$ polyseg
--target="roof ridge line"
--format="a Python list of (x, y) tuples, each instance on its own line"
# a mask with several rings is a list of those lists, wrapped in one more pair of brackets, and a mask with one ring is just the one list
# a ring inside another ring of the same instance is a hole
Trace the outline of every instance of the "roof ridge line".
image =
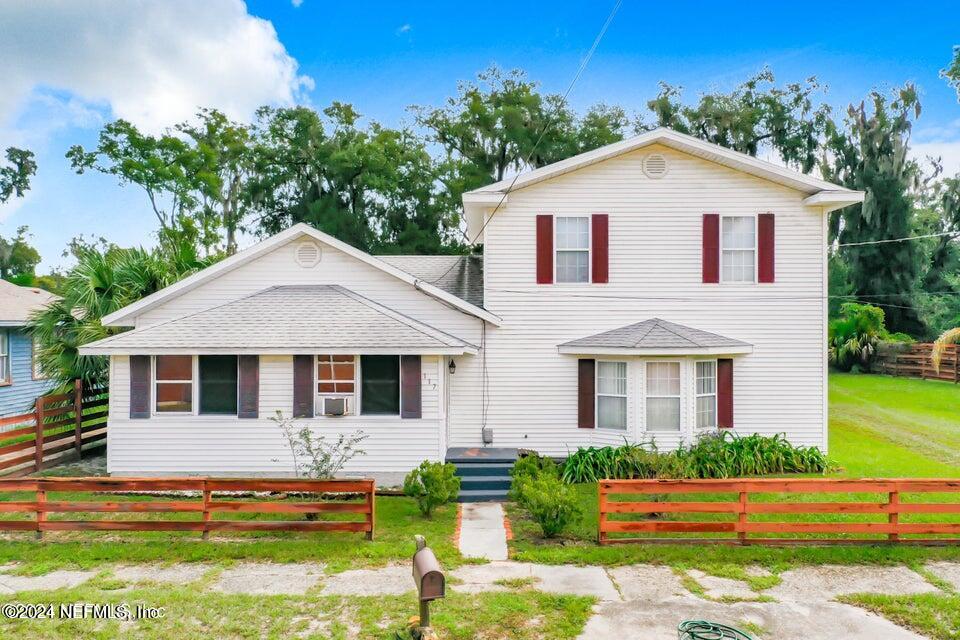
[[(665, 330), (679, 338), (696, 346), (705, 346), (697, 342), (692, 340), (688, 337), (681, 334), (671, 327), (676, 324), (659, 318), (655, 318), (658, 325)], [(685, 327), (685, 328), (699, 331), (701, 330), (691, 327)]]

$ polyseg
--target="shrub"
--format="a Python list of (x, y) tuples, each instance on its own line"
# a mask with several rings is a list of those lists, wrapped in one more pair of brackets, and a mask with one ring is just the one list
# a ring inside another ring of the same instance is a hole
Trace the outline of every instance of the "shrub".
[(530, 514), (540, 527), (544, 537), (553, 538), (562, 532), (580, 513), (575, 488), (563, 483), (557, 475), (543, 474), (535, 477), (526, 476), (521, 482), (519, 488), (519, 502)]
[(415, 498), (421, 513), (427, 517), (431, 517), (433, 509), (440, 505), (456, 500), (460, 490), (461, 480), (455, 474), (456, 469), (453, 464), (436, 462), (424, 461), (419, 467), (413, 470), (405, 477), (403, 488), (405, 495)]
[(569, 456), (563, 467), (562, 478), (566, 483), (588, 483), (605, 479), (684, 478), (717, 478), (786, 473), (822, 473), (829, 467), (826, 457), (817, 447), (794, 446), (781, 434), (766, 436), (755, 434), (740, 437), (728, 430), (701, 436), (693, 445), (668, 452), (659, 452), (654, 444), (626, 444), (620, 447), (582, 448)]
[(511, 487), (507, 497), (511, 500), (520, 503), (524, 485), (530, 480), (546, 476), (559, 478), (559, 468), (555, 461), (551, 458), (534, 453), (518, 458), (510, 472), (512, 478)]
[(828, 340), (828, 356), (830, 365), (841, 371), (849, 371), (856, 367), (868, 372), (879, 343), (890, 338), (885, 325), (885, 315), (882, 309), (871, 305), (848, 302), (841, 305), (840, 316), (829, 323)]
[(358, 455), (365, 455), (365, 451), (357, 445), (369, 437), (359, 430), (350, 435), (340, 434), (336, 441), (328, 442), (323, 435), (317, 435), (307, 426), (298, 424), (278, 410), (271, 420), (282, 430), (291, 454), (295, 476), (316, 479), (332, 479), (340, 472), (349, 460)]

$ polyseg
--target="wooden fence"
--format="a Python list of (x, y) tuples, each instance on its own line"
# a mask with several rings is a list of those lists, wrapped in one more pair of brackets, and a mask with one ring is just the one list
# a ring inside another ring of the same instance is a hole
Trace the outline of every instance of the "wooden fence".
[(873, 364), (873, 370), (883, 374), (949, 381), (956, 383), (960, 382), (960, 357), (957, 345), (947, 345), (942, 358), (939, 370), (934, 368), (931, 358), (933, 343), (917, 343), (901, 349), (885, 349), (878, 352)]
[[(952, 522), (900, 522), (901, 514), (960, 514), (960, 503), (912, 502), (901, 502), (902, 494), (959, 493), (960, 479), (837, 479), (805, 478), (799, 479), (662, 480), (604, 480), (599, 483), (599, 543), (603, 544), (636, 542), (659, 543), (782, 544), (867, 543), (960, 544), (960, 517)], [(886, 514), (885, 522), (842, 521), (823, 521), (823, 514)], [(723, 493), (736, 495), (737, 499), (729, 501), (661, 501), (663, 493), (672, 499), (679, 494), (707, 494), (703, 498), (716, 498)], [(786, 537), (752, 538), (751, 534), (784, 534), (881, 535), (874, 538), (825, 537), (790, 538)], [(751, 500), (753, 494), (783, 494), (796, 496), (795, 501)], [(855, 494), (850, 501), (820, 502), (815, 494)], [(751, 521), (754, 514), (790, 514), (782, 520)], [(656, 537), (656, 534), (693, 534), (697, 533), (722, 534), (715, 537)], [(665, 514), (700, 514), (699, 519), (664, 519)], [(650, 537), (609, 537), (624, 533), (654, 534)], [(626, 520), (622, 514), (647, 515), (646, 520)], [(904, 535), (952, 536), (933, 538), (903, 538)], [(629, 500), (634, 495), (648, 496), (645, 501)], [(813, 514), (820, 514), (820, 521), (808, 521)]]
[[(374, 535), (375, 499), (375, 483), (372, 479), (343, 480), (263, 479), (221, 479), (198, 477), (168, 478), (125, 478), (119, 477), (63, 478), (42, 478), (0, 479), (0, 514), (32, 514), (32, 519), (0, 519), (0, 530), (36, 531), (38, 539), (46, 531), (180, 531), (201, 532), (205, 540), (211, 532), (289, 531), (304, 532), (329, 531), (364, 532), (371, 541)], [(363, 520), (282, 520), (214, 519), (216, 513), (248, 514), (360, 514)], [(196, 514), (196, 519), (48, 519), (48, 513), (105, 513)], [(174, 500), (116, 498), (111, 501), (92, 501), (89, 496), (71, 496), (68, 492), (92, 492), (102, 494), (168, 492), (188, 492)], [(236, 499), (237, 493), (268, 492), (269, 498), (256, 500)], [(32, 500), (6, 500), (12, 492), (34, 493)], [(287, 501), (288, 493), (307, 494), (305, 501)], [(318, 494), (338, 494), (339, 501), (319, 500)], [(351, 502), (343, 499), (359, 493), (364, 500)]]
[(86, 389), (77, 379), (72, 392), (38, 397), (34, 411), (20, 415), (0, 418), (0, 428), (13, 426), (12, 430), (0, 431), (0, 475), (20, 475), (41, 470), (46, 465), (73, 452), (80, 458), (84, 446), (105, 444), (107, 428), (108, 399), (106, 390), (102, 388)]

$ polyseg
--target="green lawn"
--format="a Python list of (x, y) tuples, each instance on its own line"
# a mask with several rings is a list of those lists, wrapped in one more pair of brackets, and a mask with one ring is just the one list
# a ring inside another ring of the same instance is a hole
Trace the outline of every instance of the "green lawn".
[[(839, 477), (960, 477), (960, 452), (949, 452), (953, 438), (960, 439), (960, 387), (947, 383), (865, 375), (833, 374), (830, 380), (830, 458)], [(637, 562), (664, 562), (678, 567), (698, 566), (714, 573), (738, 573), (738, 568), (754, 562), (778, 569), (801, 563), (841, 562), (898, 563), (915, 564), (927, 558), (960, 559), (960, 547), (934, 548), (870, 546), (785, 548), (753, 546), (743, 547), (628, 544), (600, 547), (595, 543), (597, 522), (596, 484), (576, 486), (583, 515), (558, 542), (542, 540), (537, 527), (516, 505), (508, 505), (515, 537), (511, 544), (511, 555), (519, 560), (555, 563), (622, 564)], [(886, 516), (821, 516), (803, 516), (803, 520), (845, 520), (876, 521)], [(844, 501), (855, 496), (828, 494), (793, 499), (812, 501)], [(957, 495), (910, 496), (910, 500), (957, 501)], [(735, 500), (736, 496), (721, 494), (687, 496), (692, 500)], [(942, 516), (902, 516), (903, 521), (938, 520), (946, 517)], [(929, 435), (921, 449), (913, 444), (930, 424)], [(730, 519), (724, 514), (697, 514), (696, 519)], [(771, 515), (768, 519), (781, 519), (783, 515)]]

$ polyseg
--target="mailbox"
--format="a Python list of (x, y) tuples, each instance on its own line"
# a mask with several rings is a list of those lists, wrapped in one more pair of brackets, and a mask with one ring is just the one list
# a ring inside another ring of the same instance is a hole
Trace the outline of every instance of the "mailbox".
[(439, 563), (431, 549), (427, 547), (423, 547), (416, 552), (413, 558), (413, 577), (417, 587), (420, 601), (427, 602), (445, 597), (445, 577), (441, 570)]

